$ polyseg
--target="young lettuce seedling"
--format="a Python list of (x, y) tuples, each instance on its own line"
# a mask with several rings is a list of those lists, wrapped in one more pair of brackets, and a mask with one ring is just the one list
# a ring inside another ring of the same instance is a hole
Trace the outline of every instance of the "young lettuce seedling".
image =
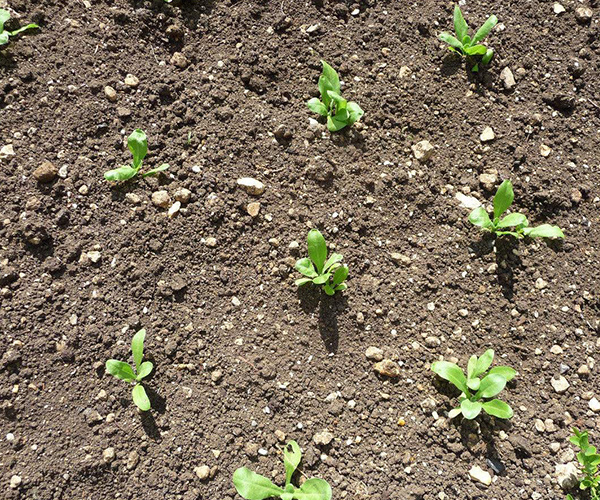
[(493, 362), (494, 351), (489, 349), (479, 358), (474, 355), (469, 359), (466, 378), (460, 367), (453, 363), (442, 361), (433, 362), (430, 369), (442, 378), (448, 381), (462, 392), (459, 398), (460, 406), (449, 412), (449, 418), (453, 418), (462, 413), (463, 417), (469, 420), (476, 418), (482, 410), (490, 415), (507, 420), (513, 416), (513, 411), (508, 404), (498, 399), (486, 400), (494, 397), (503, 390), (507, 382), (514, 378), (516, 371), (508, 366), (496, 366), (484, 375)]
[(454, 11), (454, 26), (456, 37), (446, 32), (439, 34), (439, 38), (448, 44), (451, 51), (459, 53), (462, 57), (472, 58), (478, 56), (482, 56), (480, 62), (475, 64), (471, 69), (476, 73), (479, 69), (479, 64), (486, 65), (491, 61), (494, 53), (492, 49), (489, 49), (484, 45), (477, 43), (483, 40), (497, 23), (498, 19), (495, 15), (491, 15), (483, 25), (479, 29), (472, 38), (468, 35), (469, 27), (464, 19), (459, 5), (456, 5)]
[[(147, 137), (144, 131), (140, 129), (136, 129), (128, 138), (128, 147), (133, 156), (133, 164), (122, 166), (116, 169), (105, 172), (104, 175), (105, 179), (112, 181), (124, 181), (135, 177), (138, 173), (142, 165), (143, 160), (147, 154), (148, 147), (147, 142)], [(154, 175), (169, 168), (169, 165), (165, 163), (142, 174), (143, 177)]]
[(360, 119), (364, 113), (357, 103), (347, 101), (340, 95), (341, 91), (339, 77), (337, 73), (329, 64), (322, 60), (323, 70), (318, 82), (318, 86), (321, 96), (321, 101), (317, 98), (313, 98), (308, 101), (307, 105), (311, 110), (320, 115), (327, 118), (327, 126), (330, 132), (338, 131), (347, 126), (351, 125)]
[(298, 488), (291, 484), (292, 477), (301, 460), (301, 451), (299, 446), (293, 439), (285, 447), (283, 451), (286, 480), (284, 489), (272, 483), (269, 479), (250, 470), (245, 467), (240, 468), (235, 471), (233, 477), (233, 483), (239, 495), (248, 500), (262, 500), (270, 498), (279, 498), (283, 500), (331, 500), (332, 492), (330, 485), (324, 480), (316, 478), (308, 479)]
[[(518, 213), (512, 213), (501, 219), (501, 217), (512, 204), (514, 198), (514, 194), (511, 181), (505, 179), (498, 189), (493, 200), (493, 211), (494, 219), (491, 220), (485, 208), (479, 207), (473, 210), (469, 216), (469, 221), (473, 224), (496, 235), (509, 235), (519, 238), (526, 236), (533, 238), (565, 238), (562, 230), (557, 226), (552, 226), (548, 224), (543, 224), (536, 227), (528, 227), (529, 223), (525, 215)], [(506, 230), (512, 227), (516, 228), (513, 230)]]
[[(572, 428), (573, 434), (570, 438), (571, 443), (580, 448), (580, 450), (577, 454), (577, 458), (582, 468), (584, 476), (579, 482), (579, 486), (581, 490), (589, 490), (589, 496), (590, 500), (600, 500), (600, 477), (598, 474), (598, 466), (600, 463), (600, 455), (596, 453), (596, 447), (589, 444), (588, 435), (587, 431), (580, 432), (577, 428)], [(574, 500), (573, 495), (568, 495), (566, 500)]]
[(133, 357), (135, 364), (135, 370), (127, 363), (112, 359), (106, 361), (106, 371), (117, 378), (135, 384), (132, 390), (132, 397), (133, 401), (140, 410), (147, 411), (151, 408), (151, 405), (144, 388), (141, 384), (142, 379), (148, 376), (153, 371), (153, 364), (149, 361), (142, 362), (143, 357), (144, 341), (146, 332), (144, 328), (135, 334), (132, 340), (131, 347)]
[(307, 240), (309, 258), (303, 258), (298, 260), (295, 265), (295, 269), (307, 278), (301, 278), (295, 281), (296, 286), (302, 286), (310, 282), (316, 285), (322, 285), (327, 295), (334, 295), (336, 291), (342, 291), (348, 288), (344, 281), (348, 278), (348, 266), (340, 264), (343, 258), (341, 254), (332, 253), (328, 260), (327, 256), (328, 254), (325, 238), (317, 229), (313, 229), (308, 233)]
[(4, 24), (11, 18), (10, 13), (6, 10), (0, 8), (0, 48), (5, 45), (9, 43), (9, 37), (13, 37), (24, 31), (31, 29), (39, 28), (38, 24), (32, 23), (11, 32), (4, 29)]

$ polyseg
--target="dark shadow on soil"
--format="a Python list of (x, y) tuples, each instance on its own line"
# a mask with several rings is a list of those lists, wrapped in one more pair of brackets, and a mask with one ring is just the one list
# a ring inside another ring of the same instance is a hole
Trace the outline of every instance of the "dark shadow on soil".
[(161, 435), (155, 420), (153, 413), (155, 411), (160, 414), (164, 413), (166, 409), (166, 400), (153, 389), (145, 385), (144, 387), (151, 403), (151, 411), (141, 412), (141, 420), (142, 426), (147, 435), (154, 440), (157, 441), (161, 439)]
[(456, 54), (449, 53), (442, 59), (441, 72), (442, 76), (447, 77), (453, 76), (455, 74), (460, 71), (463, 65), (463, 61), (461, 57)]
[(498, 281), (501, 286), (504, 297), (508, 300), (512, 300), (514, 293), (514, 271), (522, 266), (522, 259), (512, 251), (518, 247), (520, 240), (513, 237), (509, 236), (507, 237), (501, 237), (496, 240), (496, 250), (497, 277)]

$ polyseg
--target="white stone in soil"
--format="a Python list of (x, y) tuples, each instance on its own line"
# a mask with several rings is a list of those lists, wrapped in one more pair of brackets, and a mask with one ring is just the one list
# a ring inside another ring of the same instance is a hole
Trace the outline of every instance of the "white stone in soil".
[(487, 486), (491, 484), (492, 479), (490, 474), (482, 469), (478, 466), (473, 466), (469, 472), (471, 479)]

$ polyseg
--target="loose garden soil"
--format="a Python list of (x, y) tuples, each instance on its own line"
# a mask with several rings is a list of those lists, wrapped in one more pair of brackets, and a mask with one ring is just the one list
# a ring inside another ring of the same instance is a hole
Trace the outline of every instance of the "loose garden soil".
[[(469, 2), (462, 8), (470, 25), (479, 25), (493, 12), (501, 20), (487, 41), (497, 52), (488, 69), (475, 76), (435, 36), (452, 28), (452, 1), (241, 1), (11, 0), (21, 23), (37, 21), (42, 29), (19, 36), (0, 54), (1, 147), (9, 145), (0, 159), (0, 431), (0, 497), (8, 499), (235, 499), (232, 472), (243, 464), (282, 483), (281, 441), (294, 438), (304, 450), (302, 475), (327, 479), (337, 498), (381, 500), (562, 499), (566, 495), (556, 481), (555, 465), (574, 461), (568, 438), (572, 424), (591, 430), (593, 442), (600, 443), (600, 417), (589, 409), (589, 399), (599, 397), (596, 358), (600, 311), (598, 275), (600, 155), (600, 6), (594, 4), (591, 22), (575, 18), (580, 2), (560, 0), (566, 11), (556, 15), (551, 0)], [(520, 373), (501, 395), (516, 411), (509, 423), (481, 416), (476, 422), (445, 419), (458, 395), (429, 371), (431, 361), (454, 358), (461, 364), (488, 348)], [(516, 207), (534, 223), (559, 224), (566, 241), (494, 240), (469, 224), (457, 192), (488, 203), (503, 178), (513, 179)], [(308, 228), (317, 226), (350, 266), (349, 290), (330, 298), (310, 287), (295, 289), (293, 262), (305, 254)], [(359, 103), (366, 113), (356, 126), (331, 136), (304, 104), (316, 94), (321, 57), (341, 72), (344, 96)], [(104, 373), (106, 358), (130, 360), (129, 341), (141, 326), (147, 329), (146, 355), (156, 366), (147, 384), (154, 410), (142, 415), (132, 403), (128, 385)], [(130, 161), (125, 139), (137, 126), (148, 132), (148, 167), (170, 162), (168, 175), (116, 185), (103, 180), (103, 172)], [(153, 191), (189, 189), (192, 197), (173, 218), (150, 201)], [(372, 345), (401, 366), (397, 380), (379, 376), (364, 353)], [(426, 164), (416, 161), (410, 147), (423, 139), (434, 145), (435, 154)], [(251, 196), (235, 185), (240, 177), (252, 177), (266, 184), (262, 196)], [(61, 171), (51, 183), (38, 183), (32, 174), (46, 160)], [(474, 465), (494, 476), (488, 487), (468, 477)], [(312, 437), (325, 429), (335, 436), (328, 446), (317, 446)], [(508, 66), (517, 84), (507, 91), (499, 75)], [(571, 386), (558, 394), (550, 382), (561, 374)], [(480, 134), (489, 125), (496, 139), (482, 144)], [(246, 213), (249, 202), (261, 203), (256, 218)], [(208, 465), (209, 477), (201, 481), (195, 470)], [(123, 83), (128, 73), (140, 80), (136, 87)], [(494, 187), (481, 174), (497, 175)]]

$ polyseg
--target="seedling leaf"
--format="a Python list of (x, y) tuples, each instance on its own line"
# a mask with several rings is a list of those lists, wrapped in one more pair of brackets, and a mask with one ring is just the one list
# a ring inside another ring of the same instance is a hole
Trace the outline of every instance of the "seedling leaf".
[(139, 381), (146, 377), (152, 372), (153, 368), (153, 363), (149, 361), (146, 361), (140, 364), (138, 371), (137, 369), (137, 375), (136, 379)]
[(482, 403), (478, 402), (473, 402), (468, 399), (464, 399), (461, 403), (461, 411), (465, 419), (472, 420), (478, 416), (482, 409)]
[(295, 269), (304, 275), (310, 278), (318, 277), (318, 273), (315, 270), (312, 262), (310, 258), (303, 258), (298, 260), (295, 265)]
[(564, 238), (564, 234), (561, 229), (557, 226), (552, 226), (548, 224), (543, 224), (536, 227), (529, 227), (523, 228), (523, 234), (532, 238), (536, 238), (540, 237), (545, 238)]
[(519, 226), (528, 226), (528, 221), (525, 215), (518, 213), (511, 213), (505, 217), (500, 220), (497, 225), (498, 228), (512, 227)]
[(513, 415), (513, 411), (511, 407), (506, 403), (497, 399), (495, 399), (490, 401), (483, 403), (483, 407), (484, 411), (490, 415), (500, 418), (505, 419), (510, 419)]
[(136, 129), (128, 138), (128, 147), (132, 154), (134, 159), (133, 162), (133, 167), (139, 169), (141, 167), (142, 161), (145, 157), (147, 153), (147, 137), (144, 131), (140, 129)]
[(233, 477), (233, 483), (239, 495), (248, 500), (264, 500), (273, 497), (279, 497), (284, 493), (283, 489), (278, 487), (272, 483), (269, 479), (250, 470), (245, 467), (235, 470)]
[(144, 342), (146, 333), (145, 329), (140, 329), (134, 336), (132, 340), (131, 347), (136, 369), (139, 372), (140, 367), (143, 357)]
[(463, 44), (456, 38), (450, 34), (448, 33), (441, 33), (438, 35), (440, 39), (449, 45), (449, 46), (462, 52), (463, 48)]
[(487, 212), (484, 207), (478, 207), (471, 212), (469, 216), (469, 221), (473, 224), (480, 227), (486, 229), (491, 227), (492, 223)]
[(131, 366), (127, 363), (117, 360), (111, 359), (107, 360), (105, 366), (106, 372), (114, 376), (119, 379), (123, 380), (127, 382), (131, 382), (135, 381), (136, 377)]
[(327, 249), (325, 240), (322, 234), (317, 229), (313, 229), (308, 233), (307, 240), (309, 257), (315, 265), (318, 273), (322, 273), (327, 256)]
[(481, 357), (478, 358), (476, 366), (474, 370), (473, 377), (477, 377), (487, 371), (491, 365), (493, 361), (494, 355), (494, 351), (491, 349), (487, 349)]
[(286, 486), (290, 483), (294, 472), (300, 463), (302, 456), (300, 448), (296, 441), (291, 440), (285, 447), (283, 451), (284, 459), (284, 464), (286, 472)]
[(148, 411), (151, 407), (150, 401), (147, 396), (146, 392), (144, 388), (141, 384), (138, 384), (133, 387), (132, 392), (132, 398), (135, 404), (140, 410), (144, 411)]
[(105, 179), (111, 181), (124, 181), (129, 179), (133, 177), (138, 173), (138, 169), (136, 169), (130, 166), (120, 166), (122, 167), (105, 172), (104, 175)]
[(314, 112), (324, 117), (328, 115), (328, 111), (326, 106), (317, 98), (312, 98), (307, 102), (307, 106)]
[(143, 174), (143, 177), (151, 176), (155, 175), (160, 172), (167, 170), (170, 166), (170, 165), (165, 163), (156, 168), (152, 169), (148, 171)]
[(300, 500), (330, 500), (332, 496), (332, 491), (330, 485), (324, 480), (317, 478), (312, 478), (304, 482), (301, 487), (294, 492), (293, 498)]
[(463, 16), (460, 8), (458, 4), (454, 7), (454, 26), (456, 35), (459, 40), (463, 40), (465, 36), (467, 36), (469, 28)]
[(431, 369), (442, 378), (450, 382), (461, 391), (466, 394), (469, 394), (465, 376), (463, 372), (456, 364), (444, 361), (437, 361), (432, 364)]
[(490, 370), (488, 374), (496, 374), (500, 375), (505, 378), (507, 382), (513, 379), (516, 374), (516, 370), (510, 367), (506, 366), (496, 366)]
[(496, 24), (497, 24), (498, 20), (495, 15), (491, 15), (482, 26), (478, 30), (473, 38), (471, 43), (475, 44), (487, 37), (487, 36)]
[(506, 179), (502, 183), (498, 189), (496, 194), (493, 199), (494, 213), (494, 220), (498, 219), (511, 205), (514, 199), (514, 194), (512, 184), (510, 180)]
[(481, 381), (479, 389), (475, 397), (478, 398), (491, 398), (495, 396), (503, 390), (507, 382), (505, 378), (501, 375), (496, 373), (497, 374), (490, 374), (483, 378)]

